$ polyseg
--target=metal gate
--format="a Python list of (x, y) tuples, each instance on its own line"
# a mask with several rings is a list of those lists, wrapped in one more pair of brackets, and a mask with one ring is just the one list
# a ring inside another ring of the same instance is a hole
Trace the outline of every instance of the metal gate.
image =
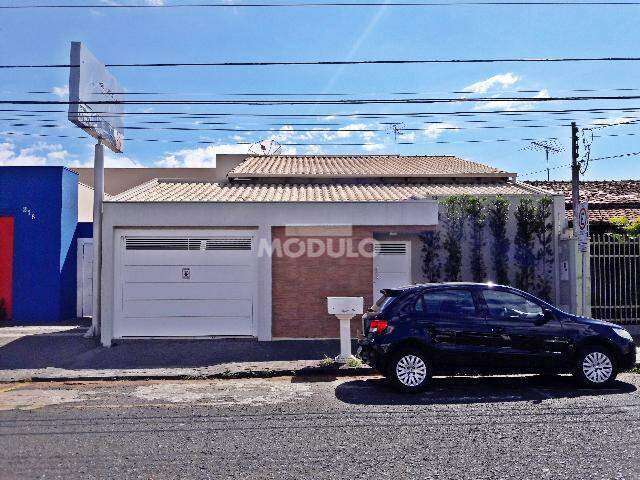
[(640, 280), (638, 276), (640, 272), (640, 238), (632, 238), (615, 235), (592, 235), (590, 239), (591, 295), (591, 304), (592, 314), (594, 318), (625, 324), (640, 324)]

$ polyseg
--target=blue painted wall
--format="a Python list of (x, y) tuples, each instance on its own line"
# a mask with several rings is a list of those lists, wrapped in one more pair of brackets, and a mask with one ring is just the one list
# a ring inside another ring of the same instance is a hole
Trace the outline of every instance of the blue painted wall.
[(76, 251), (78, 232), (77, 214), (78, 184), (77, 174), (63, 167), (0, 167), (0, 214), (12, 215), (15, 219), (14, 245), (13, 320), (17, 323), (45, 324), (53, 323), (76, 317)]

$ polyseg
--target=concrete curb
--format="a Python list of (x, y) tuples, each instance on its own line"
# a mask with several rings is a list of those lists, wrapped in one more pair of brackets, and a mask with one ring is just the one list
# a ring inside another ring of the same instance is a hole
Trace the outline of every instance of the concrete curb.
[(46, 382), (121, 381), (166, 380), (192, 380), (227, 379), (271, 378), (289, 376), (295, 377), (332, 376), (336, 377), (377, 375), (376, 371), (369, 367), (346, 367), (321, 366), (317, 367), (309, 367), (286, 369), (239, 370), (233, 371), (228, 370), (212, 372), (199, 372), (159, 373), (140, 373), (124, 371), (120, 373), (90, 374), (84, 374), (73, 375), (62, 373), (49, 375), (38, 373), (31, 375), (18, 375), (12, 378), (0, 379), (0, 384), (6, 384), (24, 382), (42, 383)]

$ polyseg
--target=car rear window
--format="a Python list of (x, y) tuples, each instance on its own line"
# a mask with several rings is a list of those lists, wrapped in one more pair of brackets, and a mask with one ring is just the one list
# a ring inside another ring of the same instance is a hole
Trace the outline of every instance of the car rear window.
[(421, 295), (417, 301), (415, 307), (415, 311), (427, 315), (437, 315), (456, 316), (475, 315), (476, 311), (473, 295), (470, 290), (462, 289), (452, 289), (448, 290), (428, 291)]
[(395, 299), (398, 295), (394, 293), (390, 294), (386, 293), (379, 298), (369, 310), (373, 312), (380, 312)]

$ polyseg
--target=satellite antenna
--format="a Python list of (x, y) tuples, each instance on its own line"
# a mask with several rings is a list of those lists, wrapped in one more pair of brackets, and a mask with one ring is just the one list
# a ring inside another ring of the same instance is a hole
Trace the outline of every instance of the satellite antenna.
[(280, 154), (282, 146), (276, 141), (272, 139), (267, 139), (255, 143), (250, 146), (248, 150), (250, 154), (255, 155), (261, 156), (276, 155)]
[(546, 160), (547, 181), (550, 181), (549, 154), (549, 152), (556, 154), (564, 151), (564, 147), (555, 139), (547, 139), (549, 140), (532, 141), (529, 148), (536, 150), (545, 150)]

